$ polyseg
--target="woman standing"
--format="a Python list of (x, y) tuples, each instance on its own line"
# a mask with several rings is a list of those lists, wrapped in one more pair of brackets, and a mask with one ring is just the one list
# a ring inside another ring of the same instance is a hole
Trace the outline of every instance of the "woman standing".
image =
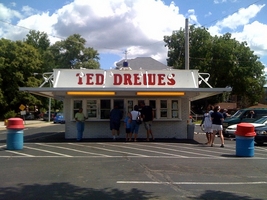
[(135, 110), (131, 111), (130, 115), (131, 113), (131, 131), (129, 141), (131, 141), (132, 135), (133, 133), (134, 135), (134, 139), (135, 143), (137, 141), (137, 137), (139, 129), (139, 125), (136, 121), (137, 117), (141, 117), (141, 113), (138, 110), (138, 105), (136, 105), (135, 104), (134, 109)]
[(212, 131), (212, 122), (211, 115), (213, 112), (213, 106), (209, 105), (211, 106), (208, 106), (204, 115), (202, 121), (200, 125), (201, 126), (203, 125), (204, 126), (204, 130), (206, 134), (207, 142), (206, 144), (211, 145), (212, 141), (211, 143)]

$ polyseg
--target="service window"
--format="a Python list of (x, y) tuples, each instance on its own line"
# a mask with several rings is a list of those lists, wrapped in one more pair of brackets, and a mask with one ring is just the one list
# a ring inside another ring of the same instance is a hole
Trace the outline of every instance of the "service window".
[(168, 104), (167, 100), (160, 100), (160, 117), (163, 118), (167, 118), (168, 116)]
[(111, 101), (110, 99), (104, 100), (106, 99), (101, 99), (100, 102), (100, 118), (103, 119), (109, 119), (110, 117), (111, 105)]
[(87, 100), (87, 114), (88, 118), (95, 118), (99, 117), (97, 115), (97, 100)]
[(131, 112), (133, 109), (134, 104), (133, 106), (133, 100), (128, 100), (127, 103), (127, 112)]
[(82, 100), (74, 100), (73, 103), (73, 118), (75, 115), (79, 110), (79, 108), (82, 108)]

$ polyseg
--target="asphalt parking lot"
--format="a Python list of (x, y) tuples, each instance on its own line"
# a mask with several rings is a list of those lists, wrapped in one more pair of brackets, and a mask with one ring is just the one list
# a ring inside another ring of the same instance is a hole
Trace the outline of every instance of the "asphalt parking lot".
[[(219, 138), (215, 139), (216, 146), (210, 147), (205, 145), (205, 135), (201, 133), (194, 135), (194, 140), (155, 140), (155, 142), (125, 142), (121, 140), (114, 142), (108, 139), (104, 140), (87, 140), (80, 142), (64, 139), (64, 132), (60, 131), (64, 125), (51, 125), (40, 128), (30, 127), (25, 132), (25, 138), (23, 150), (7, 150), (3, 139), (0, 140), (0, 159), (1, 163), (0, 172), (0, 199), (127, 199), (237, 199), (266, 199), (267, 174), (266, 170), (267, 158), (267, 146), (255, 146), (255, 153), (253, 157), (236, 157), (235, 152), (235, 140), (226, 139), (224, 148), (219, 147)], [(30, 134), (26, 132), (31, 131), (35, 134)]]

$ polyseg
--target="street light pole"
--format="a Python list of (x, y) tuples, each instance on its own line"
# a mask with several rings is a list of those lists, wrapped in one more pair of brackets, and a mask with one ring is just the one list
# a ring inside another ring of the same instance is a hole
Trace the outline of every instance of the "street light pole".
[[(53, 76), (53, 72), (46, 72), (48, 73), (43, 73), (42, 75), (45, 81), (39, 86), (40, 88), (44, 86), (47, 82), (49, 82), (49, 86), (51, 89), (51, 83), (53, 80), (52, 81)], [(49, 97), (49, 101), (48, 116), (48, 122), (52, 121), (51, 120), (51, 97)], [(34, 75), (38, 75), (40, 73), (34, 73)], [(47, 75), (51, 75), (48, 77), (47, 79)]]
[[(51, 97), (49, 97), (49, 107), (48, 118), (48, 122), (50, 122), (51, 110)], [(50, 89), (51, 87), (51, 81), (49, 81)]]

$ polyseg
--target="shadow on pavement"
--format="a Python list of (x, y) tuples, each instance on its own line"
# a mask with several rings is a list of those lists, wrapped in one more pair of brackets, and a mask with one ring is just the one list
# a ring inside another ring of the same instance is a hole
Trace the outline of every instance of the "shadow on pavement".
[(63, 200), (61, 199), (74, 200), (88, 199), (115, 200), (119, 199), (128, 200), (134, 200), (138, 199), (143, 200), (154, 199), (158, 199), (158, 197), (153, 195), (149, 192), (142, 191), (134, 188), (129, 191), (125, 191), (112, 188), (97, 189), (89, 188), (84, 188), (80, 187), (67, 183), (51, 183), (53, 184), (45, 185), (36, 184), (32, 185), (26, 185), (20, 184), (16, 187), (12, 187), (0, 188), (1, 195), (0, 199), (14, 199), (12, 200), (18, 199), (37, 200), (35, 199), (41, 200), (56, 199)]
[[(161, 199), (160, 196), (153, 195), (153, 193), (133, 188), (129, 191), (126, 191), (113, 188), (105, 188), (101, 189), (87, 188), (80, 187), (67, 183), (54, 183), (47, 185), (42, 185), (38, 184), (30, 185), (19, 184), (15, 187), (4, 187), (0, 188), (1, 195), (0, 199), (10, 199), (17, 200), (15, 199), (40, 200), (45, 200), (50, 199), (57, 200), (55, 199), (79, 200), (83, 199), (100, 200), (137, 200)], [(257, 198), (257, 199), (246, 196), (237, 195), (233, 193), (211, 190), (207, 190), (199, 196), (193, 197), (186, 197), (186, 199), (199, 200), (213, 199), (220, 200), (234, 200), (238, 199), (247, 200), (264, 200)], [(179, 199), (179, 195), (177, 193), (177, 199)], [(164, 196), (161, 197), (165, 200)]]
[(203, 194), (197, 197), (190, 197), (187, 199), (198, 200), (210, 200), (208, 199), (217, 200), (236, 200), (240, 199), (245, 200), (264, 200), (262, 199), (249, 197), (247, 196), (243, 196), (237, 195), (233, 193), (227, 192), (218, 191), (210, 190), (206, 190)]

